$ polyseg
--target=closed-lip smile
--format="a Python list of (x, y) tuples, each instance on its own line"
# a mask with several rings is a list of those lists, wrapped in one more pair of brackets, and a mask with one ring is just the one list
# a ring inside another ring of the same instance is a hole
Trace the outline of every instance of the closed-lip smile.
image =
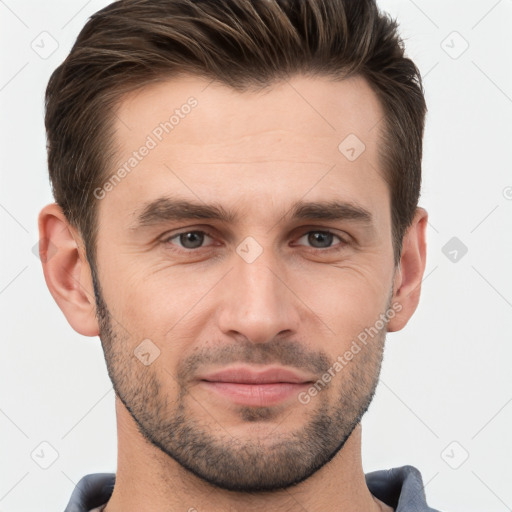
[(315, 379), (298, 371), (282, 367), (271, 367), (257, 368), (249, 366), (236, 366), (200, 375), (196, 379), (209, 390), (239, 405), (268, 406), (275, 405), (296, 394), (304, 387), (311, 384)]

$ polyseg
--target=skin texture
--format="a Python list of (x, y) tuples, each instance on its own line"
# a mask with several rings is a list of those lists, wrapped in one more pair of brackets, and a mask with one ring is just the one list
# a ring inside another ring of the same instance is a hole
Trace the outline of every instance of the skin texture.
[[(58, 250), (50, 259), (41, 258), (48, 287), (73, 328), (84, 336), (100, 335), (108, 370), (115, 389), (118, 427), (118, 464), (116, 485), (107, 512), (146, 510), (244, 510), (326, 510), (367, 511), (390, 510), (368, 493), (361, 462), (361, 418), (368, 407), (378, 381), (386, 333), (402, 329), (417, 307), (425, 265), (427, 212), (420, 207), (404, 238), (400, 268), (394, 268), (391, 233), (390, 196), (377, 153), (383, 111), (374, 93), (360, 76), (337, 83), (324, 78), (296, 77), (264, 91), (241, 93), (196, 77), (182, 77), (146, 87), (125, 97), (119, 106), (115, 138), (118, 148), (114, 173), (168, 115), (194, 97), (198, 104), (119, 182), (98, 201), (99, 221), (95, 275), (88, 263), (81, 238), (54, 203), (43, 208), (39, 218), (42, 256), (49, 243)], [(276, 405), (241, 405), (212, 391), (200, 378), (209, 372), (241, 364), (251, 368), (284, 367), (294, 370), (313, 384), (331, 369), (329, 382), (305, 405), (294, 394)], [(229, 222), (209, 219), (166, 220), (139, 227), (137, 220), (147, 203), (165, 197), (219, 205), (237, 217)], [(323, 220), (290, 218), (294, 201), (335, 201), (357, 204), (372, 214), (372, 225), (349, 219)], [(366, 149), (352, 162), (337, 147), (350, 134), (356, 134)], [(157, 358), (145, 366), (136, 355), (144, 339), (144, 348)], [(361, 333), (377, 325), (378, 333), (351, 349)], [(352, 349), (353, 354), (336, 372), (332, 365)], [(257, 257), (250, 262), (242, 257), (241, 246)]]

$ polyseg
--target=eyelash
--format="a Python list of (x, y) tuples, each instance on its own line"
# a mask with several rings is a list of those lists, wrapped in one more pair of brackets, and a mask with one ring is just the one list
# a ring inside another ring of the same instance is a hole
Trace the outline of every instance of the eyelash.
[[(311, 233), (319, 233), (332, 235), (340, 240), (340, 243), (336, 246), (324, 248), (318, 248), (310, 247), (308, 248), (314, 252), (324, 252), (322, 253), (341, 250), (350, 244), (348, 241), (335, 233), (327, 229), (316, 229), (314, 230), (306, 231), (299, 239)], [(187, 230), (176, 233), (170, 236), (165, 236), (160, 242), (165, 245), (171, 246), (170, 241), (180, 237), (180, 235), (191, 233), (198, 233), (203, 234), (213, 239), (216, 238), (206, 230), (191, 230)], [(201, 247), (193, 249), (190, 249), (178, 247), (173, 247), (170, 249), (174, 251), (191, 253), (200, 251), (203, 249), (207, 249), (207, 247)]]

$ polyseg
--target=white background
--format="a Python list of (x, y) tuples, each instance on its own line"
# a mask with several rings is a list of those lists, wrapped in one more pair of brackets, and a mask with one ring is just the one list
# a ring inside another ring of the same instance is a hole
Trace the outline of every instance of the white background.
[[(400, 0), (381, 0), (381, 7), (399, 20), (408, 53), (422, 71), (429, 111), (424, 146), (423, 191), (420, 203), (429, 213), (427, 266), (419, 309), (403, 332), (389, 334), (381, 382), (374, 401), (364, 421), (363, 456), (365, 472), (412, 463), (422, 472), (429, 504), (443, 511), (464, 512), (476, 511), (503, 512), (512, 508), (511, 470), (512, 362), (512, 243), (512, 71), (512, 0)], [(1, 157), (0, 220), (2, 239), (0, 287), (0, 310), (2, 315), (0, 421), (0, 512), (63, 510), (76, 483), (86, 473), (115, 471), (117, 457), (114, 393), (106, 371), (99, 339), (82, 337), (72, 330), (45, 287), (40, 261), (32, 251), (38, 240), (37, 215), (42, 206), (52, 200), (47, 175), (43, 115), (43, 95), (50, 73), (62, 62), (87, 18), (109, 2), (102, 0), (77, 2), (2, 0), (0, 4), (1, 33), (0, 100)], [(46, 30), (58, 43), (58, 49), (44, 60), (30, 46)], [(468, 253), (454, 263), (441, 250), (455, 236), (468, 247)], [(58, 452), (57, 461), (44, 470), (30, 457), (33, 450), (51, 458), (51, 450), (39, 443), (46, 441)]]

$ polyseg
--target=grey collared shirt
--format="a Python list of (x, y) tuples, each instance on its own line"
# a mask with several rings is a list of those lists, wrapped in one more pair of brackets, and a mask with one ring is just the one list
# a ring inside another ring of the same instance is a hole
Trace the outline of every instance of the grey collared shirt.
[[(416, 468), (410, 465), (392, 469), (376, 471), (366, 474), (366, 483), (372, 495), (391, 507), (397, 512), (440, 512), (429, 507), (426, 501), (421, 474)], [(91, 512), (95, 509), (99, 512), (108, 501), (114, 489), (115, 473), (97, 473), (84, 476), (78, 483), (72, 494), (69, 502), (64, 512)]]

